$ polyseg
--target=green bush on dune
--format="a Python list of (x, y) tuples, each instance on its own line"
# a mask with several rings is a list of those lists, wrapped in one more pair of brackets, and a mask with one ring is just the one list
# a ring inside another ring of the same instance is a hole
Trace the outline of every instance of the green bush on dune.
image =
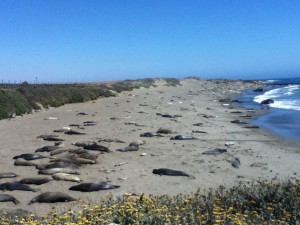
[[(55, 84), (51, 85), (47, 84), (33, 85), (26, 83), (19, 85), (3, 86), (0, 90), (0, 119), (10, 118), (12, 114), (21, 115), (33, 112), (31, 111), (40, 109), (39, 104), (43, 105), (45, 107), (49, 106), (56, 107), (70, 103), (79, 103), (94, 100), (100, 97), (114, 97), (118, 93), (125, 91), (130, 91), (136, 88), (144, 87), (147, 88), (154, 85), (156, 79), (143, 79), (139, 80), (128, 80), (106, 84), (99, 84), (95, 83), (89, 84)], [(168, 85), (176, 85), (180, 83), (179, 80), (173, 79), (164, 79)]]

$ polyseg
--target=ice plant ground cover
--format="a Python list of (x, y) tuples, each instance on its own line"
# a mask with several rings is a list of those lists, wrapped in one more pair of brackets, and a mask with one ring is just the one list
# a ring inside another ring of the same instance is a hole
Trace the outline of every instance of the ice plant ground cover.
[(53, 212), (47, 215), (41, 216), (37, 216), (33, 214), (21, 218), (15, 217), (11, 217), (5, 213), (1, 213), (0, 220), (0, 224), (6, 225), (11, 224), (43, 225), (49, 224), (56, 225), (65, 224), (69, 225), (82, 224), (152, 224), (156, 225), (167, 224), (270, 224), (300, 224), (300, 181), (289, 181), (270, 183), (257, 182), (247, 185), (243, 184), (230, 188), (226, 188), (222, 186), (216, 189), (200, 190), (186, 195), (180, 194), (173, 196), (166, 195), (154, 196), (147, 196), (143, 195), (137, 196), (126, 194), (120, 198), (114, 198), (114, 196), (108, 196), (104, 198), (97, 204), (90, 205), (88, 202), (82, 205), (78, 211), (69, 209), (64, 212)]

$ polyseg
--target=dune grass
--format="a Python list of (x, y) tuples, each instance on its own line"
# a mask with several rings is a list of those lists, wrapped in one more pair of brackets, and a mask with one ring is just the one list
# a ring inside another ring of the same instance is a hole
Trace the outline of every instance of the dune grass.
[[(40, 108), (39, 104), (45, 107), (49, 106), (56, 107), (70, 103), (77, 103), (91, 101), (101, 97), (114, 97), (119, 93), (125, 91), (130, 91), (136, 88), (142, 88), (140, 87), (148, 88), (151, 86), (155, 86), (156, 79), (142, 79), (138, 80), (130, 80), (108, 83), (97, 83), (75, 84), (31, 84), (25, 83), (18, 85), (4, 85), (0, 86), (0, 119), (10, 118), (14, 113), (17, 115), (21, 115), (32, 112), (32, 110), (39, 110)], [(165, 78), (166, 85), (175, 86), (180, 84), (179, 80), (171, 78)]]
[(50, 224), (55, 225), (64, 224), (68, 225), (83, 224), (108, 224), (112, 223), (119, 224), (143, 224), (160, 225), (173, 224), (171, 225), (187, 224), (191, 225), (195, 224), (300, 224), (300, 181), (287, 181), (278, 183), (254, 183), (246, 185), (242, 184), (228, 189), (221, 187), (204, 191), (199, 190), (193, 193), (187, 195), (179, 194), (175, 196), (162, 195), (160, 196), (144, 196), (146, 195), (135, 196), (127, 194), (119, 198), (115, 198), (111, 195), (102, 199), (98, 204), (90, 204), (82, 205), (80, 211), (68, 210), (62, 213), (54, 212), (47, 215), (40, 217), (33, 214), (20, 218), (14, 218), (4, 213), (0, 218), (0, 224), (38, 224), (42, 225)]

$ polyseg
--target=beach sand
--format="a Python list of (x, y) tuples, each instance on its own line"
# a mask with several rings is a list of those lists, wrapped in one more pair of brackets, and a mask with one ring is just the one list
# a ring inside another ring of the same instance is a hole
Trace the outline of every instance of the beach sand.
[[(224, 104), (218, 100), (231, 96), (237, 95), (243, 91), (255, 86), (253, 84), (236, 81), (225, 81), (190, 79), (183, 79), (180, 86), (167, 86), (163, 80), (157, 80), (156, 87), (136, 89), (132, 91), (120, 93), (118, 97), (104, 98), (91, 102), (65, 105), (60, 107), (41, 111), (7, 120), (0, 121), (0, 156), (1, 172), (13, 172), (18, 174), (18, 178), (0, 179), (0, 183), (19, 180), (26, 177), (39, 177), (37, 168), (33, 167), (14, 166), (13, 156), (25, 153), (34, 153), (35, 149), (48, 145), (54, 145), (53, 142), (46, 141), (36, 136), (54, 134), (53, 130), (67, 127), (71, 124), (81, 124), (85, 121), (97, 121), (96, 126), (86, 126), (84, 130), (73, 128), (87, 135), (74, 135), (58, 134), (64, 141), (65, 148), (77, 148), (70, 143), (85, 141), (97, 141), (101, 138), (118, 138), (126, 143), (116, 143), (98, 142), (110, 149), (111, 153), (104, 153), (99, 155), (97, 164), (82, 166), (79, 171), (84, 182), (93, 182), (108, 181), (113, 184), (121, 185), (118, 189), (84, 193), (67, 190), (71, 186), (77, 183), (65, 181), (53, 181), (39, 186), (31, 185), (41, 190), (37, 192), (17, 191), (5, 191), (20, 200), (20, 204), (15, 206), (12, 202), (1, 203), (0, 208), (21, 208), (40, 215), (48, 213), (55, 210), (63, 212), (70, 208), (77, 208), (81, 203), (101, 201), (101, 197), (109, 195), (119, 196), (127, 192), (138, 194), (151, 194), (156, 195), (165, 194), (174, 195), (178, 193), (188, 194), (195, 191), (199, 188), (204, 189), (217, 187), (221, 185), (231, 187), (241, 182), (261, 181), (274, 182), (289, 179), (299, 179), (300, 163), (300, 142), (293, 141), (279, 137), (264, 129), (251, 129), (229, 122), (236, 119), (246, 121), (251, 120), (240, 116), (246, 114), (254, 116), (264, 112), (259, 110), (252, 112), (242, 108), (237, 104)], [(39, 203), (28, 205), (29, 201), (37, 195), (47, 191), (58, 191), (67, 193), (81, 202), (59, 203)], [(183, 171), (195, 177), (167, 176), (152, 175), (152, 169), (165, 168)], [(140, 146), (139, 151), (127, 152), (120, 152), (115, 149), (127, 147), (129, 143), (136, 140), (144, 140), (147, 144)], [(142, 132), (155, 132), (160, 128), (167, 128), (172, 130), (173, 134), (166, 134), (162, 137), (139, 137)], [(217, 148), (227, 150), (227, 152), (219, 155), (205, 155), (201, 153)], [(176, 135), (192, 136), (199, 139), (191, 140), (169, 140)], [(235, 168), (230, 164), (235, 158), (239, 158), (241, 164), (239, 168)], [(32, 161), (38, 164), (47, 163), (49, 158)], [(167, 118), (156, 114), (180, 115), (180, 117)], [(208, 133), (192, 133), (193, 130), (204, 131)], [(227, 142), (234, 142), (233, 146), (225, 146)], [(89, 115), (76, 115), (80, 112), (85, 112)], [(59, 118), (56, 120), (46, 120), (50, 117)], [(47, 152), (39, 154), (50, 156)], [(201, 126), (192, 125), (202, 122)], [(240, 110), (243, 113), (232, 113)]]

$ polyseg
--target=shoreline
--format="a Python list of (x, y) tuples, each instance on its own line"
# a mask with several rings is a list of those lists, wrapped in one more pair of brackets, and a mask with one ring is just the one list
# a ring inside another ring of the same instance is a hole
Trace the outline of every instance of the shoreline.
[[(18, 180), (25, 177), (37, 177), (37, 170), (32, 167), (13, 166), (12, 156), (24, 153), (33, 153), (35, 149), (48, 145), (54, 144), (35, 137), (45, 134), (53, 134), (53, 130), (75, 123), (81, 124), (85, 121), (92, 120), (97, 122), (96, 126), (91, 126), (79, 131), (88, 133), (82, 136), (68, 136), (64, 134), (58, 134), (63, 140), (66, 148), (74, 148), (71, 143), (81, 141), (97, 141), (101, 138), (120, 139), (126, 143), (102, 142), (98, 143), (109, 148), (112, 152), (99, 155), (97, 164), (80, 167), (81, 178), (86, 182), (109, 181), (122, 187), (113, 190), (83, 193), (67, 190), (76, 183), (64, 181), (54, 181), (35, 187), (41, 189), (37, 193), (21, 191), (4, 192), (16, 197), (21, 203), (15, 206), (11, 203), (3, 203), (1, 207), (6, 208), (18, 208), (25, 209), (40, 215), (46, 214), (53, 210), (62, 211), (68, 208), (75, 208), (83, 202), (95, 202), (100, 201), (101, 197), (109, 195), (118, 196), (128, 192), (138, 194), (152, 195), (187, 193), (191, 193), (199, 188), (203, 189), (214, 188), (219, 186), (232, 187), (240, 182), (265, 181), (269, 182), (284, 179), (299, 179), (300, 166), (298, 164), (300, 158), (299, 149), (300, 143), (295, 143), (285, 139), (280, 139), (263, 129), (251, 129), (229, 122), (236, 119), (241, 119), (241, 114), (250, 113), (243, 109), (224, 106), (219, 100), (231, 94), (238, 94), (254, 85), (236, 81), (219, 81), (183, 79), (180, 86), (175, 87), (165, 86), (164, 82), (158, 80), (155, 87), (135, 89), (132, 91), (120, 93), (118, 97), (102, 98), (92, 102), (65, 105), (49, 110), (26, 115), (9, 120), (0, 121), (0, 127), (2, 131), (0, 163), (6, 168), (6, 172), (15, 172), (20, 177), (0, 180), (1, 183)], [(43, 192), (54, 190), (64, 192), (75, 198), (80, 199), (81, 203), (68, 203), (38, 204), (27, 205), (32, 198)], [(152, 174), (152, 170), (157, 168), (168, 168), (183, 171), (194, 176), (195, 178), (161, 176)], [(131, 142), (139, 139), (144, 140), (147, 144), (140, 146), (140, 150), (134, 152), (119, 152), (115, 150), (127, 146)], [(172, 130), (173, 134), (166, 134), (162, 137), (139, 137), (142, 132), (155, 132), (160, 128), (167, 128)], [(202, 153), (216, 148), (226, 149), (227, 153), (216, 155), (203, 155)], [(176, 135), (193, 136), (199, 140), (169, 140)], [(235, 168), (230, 164), (234, 158), (239, 158), (241, 163), (240, 168)], [(174, 115), (181, 115), (181, 117), (167, 118), (157, 115), (167, 113)], [(47, 163), (49, 159), (34, 160), (37, 164)], [(204, 131), (208, 133), (193, 133), (192, 130)], [(87, 112), (89, 115), (77, 115), (79, 112)], [(54, 116), (59, 120), (44, 120)], [(230, 146), (224, 146), (229, 142), (235, 142)], [(202, 126), (192, 126), (200, 122)], [(41, 154), (49, 157), (49, 152)], [(240, 111), (243, 113), (231, 113), (235, 111)], [(146, 153), (145, 157), (140, 155)]]

